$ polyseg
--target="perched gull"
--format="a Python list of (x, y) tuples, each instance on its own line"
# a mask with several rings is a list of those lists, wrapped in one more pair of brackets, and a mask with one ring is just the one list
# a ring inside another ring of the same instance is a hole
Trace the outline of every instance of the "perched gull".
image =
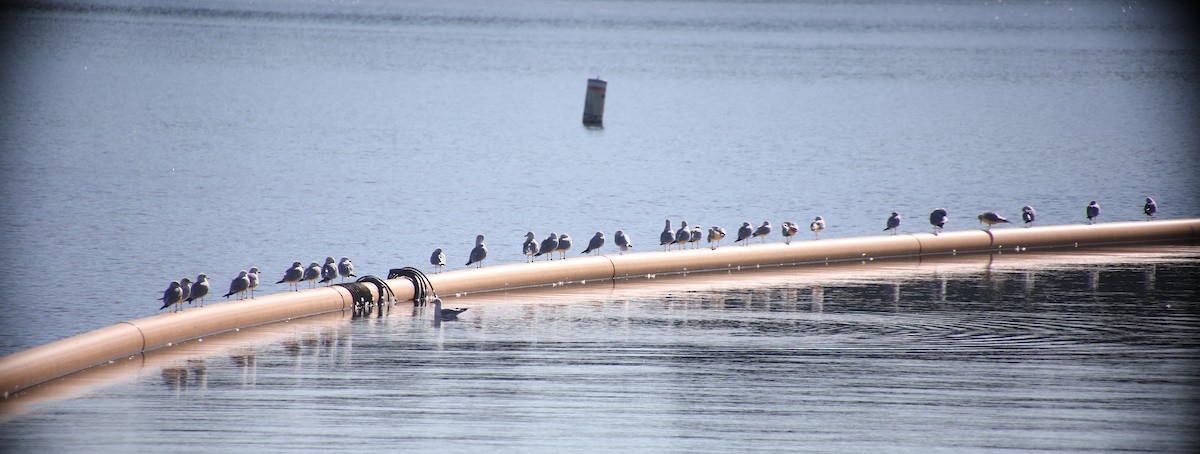
[(431, 265), (433, 265), (435, 269), (435, 273), (439, 272), (445, 266), (446, 262), (446, 258), (442, 248), (436, 248), (432, 253), (430, 260)]
[[(713, 226), (709, 228), (707, 240), (711, 248), (715, 250), (719, 245), (720, 241), (726, 236), (726, 232), (721, 227), (717, 226)], [(712, 245), (715, 241), (716, 245)]]
[(548, 255), (550, 260), (553, 260), (553, 253), (557, 250), (559, 241), (556, 233), (551, 232), (547, 238), (543, 240), (539, 249), (539, 250), (535, 256)]
[(595, 252), (595, 255), (599, 255), (599, 249), (604, 245), (605, 241), (605, 236), (603, 232), (597, 231), (590, 241), (587, 247), (581, 254), (586, 254), (590, 253)]
[(781, 231), (782, 234), (785, 238), (785, 244), (790, 245), (792, 238), (798, 231), (798, 226), (794, 223), (790, 221), (786, 221), (782, 224)]
[[(230, 284), (229, 290), (223, 297), (227, 298), (232, 295), (236, 295), (236, 299), (241, 299), (243, 293), (249, 289), (250, 281), (246, 270), (241, 270), (236, 278), (233, 279)], [(298, 267), (299, 262), (296, 262)]]
[(247, 277), (249, 281), (249, 286), (248, 286), (251, 297), (253, 300), (255, 290), (258, 285), (259, 281), (259, 274), (260, 272), (257, 266), (253, 266), (249, 269)]
[(704, 233), (699, 226), (693, 226), (690, 231), (690, 238), (688, 243), (693, 244), (693, 246), (698, 248), (698, 244), (704, 235)]
[[(159, 308), (161, 310), (179, 303), (183, 300), (182, 295), (182, 290), (179, 282), (174, 282), (173, 280), (165, 291), (160, 299), (164, 304)], [(177, 307), (172, 311), (177, 311)]]
[(1101, 209), (1097, 202), (1093, 200), (1086, 208), (1086, 216), (1090, 224), (1094, 224), (1096, 218), (1100, 215)]
[(207, 295), (210, 290), (210, 284), (207, 277), (203, 272), (197, 276), (196, 282), (192, 284), (190, 295), (186, 300), (189, 304), (195, 301), (200, 301), (200, 306), (203, 307), (203, 298)]
[(671, 227), (671, 222), (668, 218), (665, 223), (665, 227), (660, 236), (660, 245), (665, 247), (665, 250), (669, 250), (671, 245), (675, 240), (675, 234)]
[(1143, 210), (1147, 217), (1147, 220), (1152, 220), (1157, 211), (1157, 205), (1155, 201), (1151, 197), (1147, 197)]
[(622, 254), (629, 249), (633, 247), (629, 238), (622, 229), (615, 232), (615, 243), (618, 247)]
[(739, 229), (737, 237), (734, 243), (746, 241), (742, 245), (744, 246), (749, 244), (748, 238), (749, 240), (754, 231), (749, 222), (743, 222), (742, 226)]
[(810, 224), (810, 229), (814, 234), (814, 239), (819, 239), (819, 233), (823, 231), (826, 227), (825, 221), (821, 216), (817, 216)]
[(344, 256), (340, 258), (338, 265), (338, 273), (344, 283), (345, 278), (353, 277), (357, 277), (354, 273), (354, 267), (352, 261), (347, 257)]
[(569, 235), (564, 233), (558, 237), (558, 245), (556, 249), (560, 254), (561, 258), (565, 259), (566, 253), (572, 245), (572, 240)]
[(892, 230), (892, 235), (896, 234), (901, 223), (901, 215), (897, 212), (892, 212), (890, 217), (887, 221), (887, 225), (883, 231)]
[(936, 235), (943, 229), (948, 217), (948, 211), (944, 208), (937, 208), (931, 212), (929, 220), (930, 224), (934, 227), (933, 234)]
[(1000, 223), (1010, 223), (1007, 219), (992, 211), (987, 211), (977, 216), (980, 222), (988, 224), (987, 230), (989, 230), (992, 225)]
[(678, 249), (683, 249), (686, 244), (690, 241), (690, 232), (687, 221), (681, 221), (681, 226), (675, 233), (675, 238), (673, 244), (679, 245)]
[(338, 273), (335, 259), (331, 256), (328, 256), (325, 262), (322, 266), (320, 272), (321, 279), (320, 279), (319, 283), (326, 283), (331, 281), (338, 277)]
[[(276, 284), (286, 283), (293, 286), (298, 290), (298, 284), (304, 276), (304, 269), (301, 262), (297, 261), (292, 264), (292, 266), (286, 270), (284, 275)], [(245, 291), (245, 288), (241, 289)]]
[(476, 238), (474, 247), (470, 253), (468, 262), (465, 264), (468, 266), (474, 263), (478, 263), (477, 268), (482, 268), (482, 261), (487, 257), (487, 249), (484, 243), (484, 236), (480, 234)]
[(1025, 227), (1029, 227), (1036, 219), (1036, 213), (1033, 207), (1027, 205), (1022, 207), (1022, 218), (1024, 222)]
[(434, 306), (434, 310), (435, 324), (439, 326), (441, 321), (452, 321), (457, 320), (458, 315), (466, 311), (469, 308), (450, 308), (444, 309), (442, 306), (442, 300), (439, 298), (434, 298), (433, 302)]
[(772, 231), (772, 227), (769, 221), (764, 221), (764, 223), (755, 230), (752, 235), (754, 237), (760, 237), (765, 244), (765, 237)]
[(304, 271), (302, 279), (304, 281), (308, 281), (311, 288), (315, 287), (316, 281), (320, 278), (321, 274), (321, 265), (316, 261), (310, 263), (310, 264)]
[(538, 252), (539, 248), (537, 241), (535, 239), (535, 233), (531, 231), (525, 235), (526, 240), (523, 244), (522, 249), (523, 254), (527, 257), (527, 262), (531, 262)]
[(190, 296), (192, 283), (189, 278), (184, 277), (180, 282), (180, 287), (182, 292), (181, 297), (181, 301), (187, 301)]

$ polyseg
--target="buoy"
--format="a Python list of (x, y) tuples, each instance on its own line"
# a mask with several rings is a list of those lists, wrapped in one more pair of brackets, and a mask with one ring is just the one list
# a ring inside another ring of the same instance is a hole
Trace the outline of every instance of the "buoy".
[(588, 81), (582, 121), (584, 125), (591, 126), (602, 126), (607, 82), (600, 79), (589, 79)]

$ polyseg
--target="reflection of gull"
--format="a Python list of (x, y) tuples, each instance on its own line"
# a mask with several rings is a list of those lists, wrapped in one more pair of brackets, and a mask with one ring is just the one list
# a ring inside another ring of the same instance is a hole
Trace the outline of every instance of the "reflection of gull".
[(321, 274), (321, 265), (317, 262), (313, 261), (306, 269), (305, 268), (302, 280), (309, 282), (311, 288), (315, 287), (316, 280), (320, 278)]
[[(161, 310), (179, 303), (182, 301), (182, 290), (179, 282), (172, 281), (160, 299), (164, 304), (159, 308)], [(179, 308), (175, 308), (176, 311)]]
[(671, 245), (675, 240), (675, 235), (671, 228), (671, 222), (668, 218), (665, 222), (665, 226), (663, 230), (660, 235), (660, 245), (664, 246), (665, 250), (669, 250)]
[(814, 234), (815, 239), (819, 239), (819, 233), (823, 231), (826, 227), (825, 222), (821, 216), (817, 216), (810, 224), (810, 229)]
[(1031, 223), (1035, 221), (1036, 217), (1036, 213), (1033, 207), (1027, 205), (1022, 207), (1022, 218), (1025, 224), (1025, 227), (1029, 227)]
[(603, 232), (597, 231), (589, 242), (587, 248), (580, 254), (586, 254), (594, 252), (599, 256), (599, 249), (604, 245), (605, 241), (605, 237)]
[(748, 244), (748, 239), (750, 238), (754, 231), (749, 222), (743, 222), (742, 226), (739, 229), (738, 233), (737, 238), (734, 243), (746, 241), (743, 244), (744, 246)]
[(690, 231), (690, 237), (688, 243), (693, 245), (694, 247), (698, 247), (698, 243), (705, 234), (699, 226), (693, 226)]
[(230, 284), (229, 290), (223, 297), (227, 298), (232, 295), (236, 295), (236, 299), (241, 299), (243, 293), (246, 292), (249, 287), (249, 280), (247, 270), (240, 270), (238, 276), (233, 279)]
[(937, 208), (931, 212), (929, 220), (930, 223), (934, 228), (933, 232), (936, 236), (940, 231), (944, 229), (944, 225), (947, 221), (948, 213), (945, 208)]
[(210, 284), (207, 277), (203, 272), (197, 276), (197, 280), (191, 287), (190, 295), (186, 300), (189, 304), (194, 301), (199, 301), (201, 306), (203, 306), (203, 298), (206, 296), (210, 289)]
[(1094, 224), (1095, 220), (1100, 214), (1101, 210), (1097, 202), (1093, 200), (1086, 209), (1086, 214), (1089, 224)]
[(572, 245), (572, 240), (569, 235), (564, 233), (558, 237), (558, 245), (556, 249), (560, 254), (561, 258), (565, 259), (566, 253)]
[(352, 261), (347, 257), (344, 256), (339, 259), (338, 270), (339, 275), (344, 283), (345, 278), (352, 277), (357, 277), (354, 273), (354, 267)]
[(883, 231), (891, 230), (893, 231), (892, 235), (895, 235), (901, 223), (901, 215), (897, 212), (892, 212), (890, 217), (887, 221), (887, 225)]
[(436, 248), (433, 252), (430, 258), (430, 263), (435, 267), (435, 273), (440, 272), (441, 268), (446, 264), (446, 258), (442, 248)]
[(320, 274), (321, 278), (320, 283), (325, 283), (330, 282), (338, 276), (336, 261), (333, 257), (329, 256), (321, 267)]
[(772, 227), (768, 221), (764, 221), (764, 223), (755, 230), (752, 235), (754, 237), (760, 237), (765, 244), (765, 237), (772, 231)]
[(258, 285), (259, 281), (259, 276), (260, 270), (255, 266), (253, 266), (249, 269), (247, 277), (249, 282), (248, 288), (252, 299), (254, 298), (254, 294), (255, 290)]
[(531, 231), (525, 235), (526, 240), (523, 244), (522, 249), (523, 254), (527, 257), (527, 262), (532, 261), (534, 256), (536, 256), (538, 252), (538, 244), (535, 238), (535, 233)]
[(1144, 212), (1147, 216), (1147, 220), (1151, 220), (1157, 211), (1157, 206), (1155, 201), (1151, 197), (1147, 197), (1144, 207)]
[[(711, 226), (708, 231), (708, 236), (707, 240), (711, 247), (714, 251), (719, 245), (720, 241), (726, 236), (726, 232), (721, 227), (717, 226)], [(715, 245), (711, 244), (715, 242)]]
[(680, 245), (678, 249), (683, 249), (686, 244), (690, 239), (690, 232), (687, 221), (681, 221), (681, 226), (675, 233), (674, 244)]
[(622, 229), (615, 232), (615, 239), (614, 241), (623, 255), (624, 250), (625, 251), (633, 247), (629, 238)]
[(275, 284), (286, 283), (298, 288), (298, 284), (303, 277), (304, 269), (300, 261), (295, 261), (291, 267), (286, 270), (284, 276)]
[(785, 238), (785, 244), (790, 245), (792, 238), (798, 231), (798, 226), (794, 223), (790, 221), (786, 221), (782, 224), (781, 231), (782, 234)]
[(476, 238), (474, 247), (470, 253), (468, 262), (465, 264), (468, 266), (474, 263), (478, 263), (477, 268), (482, 268), (482, 261), (487, 257), (487, 249), (484, 243), (484, 236), (480, 234)]
[(987, 230), (989, 230), (992, 225), (1000, 223), (1010, 223), (1007, 219), (992, 211), (987, 211), (977, 216), (980, 222), (988, 224)]
[(542, 241), (539, 251), (535, 256), (548, 255), (550, 260), (553, 260), (553, 253), (558, 249), (558, 238), (556, 233), (552, 232), (547, 238)]

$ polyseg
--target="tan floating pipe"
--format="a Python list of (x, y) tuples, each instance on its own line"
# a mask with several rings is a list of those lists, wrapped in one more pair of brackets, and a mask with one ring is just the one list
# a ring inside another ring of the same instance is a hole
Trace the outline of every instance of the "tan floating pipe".
[[(511, 264), (453, 271), (428, 276), (439, 295), (492, 291), (586, 281), (634, 278), (655, 274), (696, 272), (750, 267), (824, 263), (978, 252), (1157, 243), (1196, 243), (1200, 229), (1200, 219), (1187, 219), (1018, 228), (997, 228), (991, 231), (975, 230), (945, 232), (936, 236), (924, 233), (794, 242), (790, 246), (779, 242), (762, 245), (727, 245), (715, 250), (705, 248), (664, 253), (649, 252), (580, 257), (563, 260)], [(0, 393), (7, 394), (83, 369), (172, 344), (246, 327), (349, 309), (353, 300), (348, 290), (337, 286), (269, 295), (249, 300), (227, 302), (124, 322), (0, 358)], [(413, 298), (412, 284), (406, 279), (394, 279), (386, 282), (400, 301)]]

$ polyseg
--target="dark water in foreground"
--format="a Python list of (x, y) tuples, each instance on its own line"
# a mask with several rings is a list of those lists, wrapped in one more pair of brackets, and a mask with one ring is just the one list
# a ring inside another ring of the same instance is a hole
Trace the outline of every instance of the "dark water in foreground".
[(0, 425), (0, 445), (21, 452), (135, 451), (174, 446), (173, 451), (293, 451), (322, 449), (447, 451), (824, 451), (828, 452), (1101, 451), (1195, 452), (1200, 400), (1200, 250), (1190, 246), (1048, 255), (1021, 254), (691, 275), (454, 298), (448, 304), (471, 308), (457, 321), (434, 327), (424, 311), (399, 305), (385, 318), (316, 317), (192, 342), (147, 355), (104, 385), (75, 391), (84, 397), (37, 402)]

